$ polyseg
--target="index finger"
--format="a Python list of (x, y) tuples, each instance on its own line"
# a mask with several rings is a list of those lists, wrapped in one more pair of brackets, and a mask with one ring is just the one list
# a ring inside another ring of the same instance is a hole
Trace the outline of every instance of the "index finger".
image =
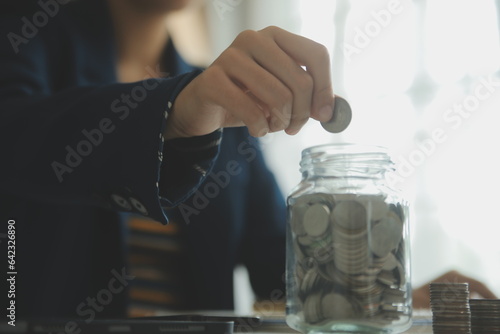
[(313, 95), (313, 103), (311, 111), (311, 116), (316, 119), (325, 122), (331, 120), (334, 103), (334, 98), (330, 73), (330, 57), (327, 48), (323, 45), (314, 41), (299, 35), (294, 34), (277, 27), (269, 27), (261, 30), (271, 35), (278, 46), (299, 64), (305, 66), (307, 71), (312, 77), (314, 82)]

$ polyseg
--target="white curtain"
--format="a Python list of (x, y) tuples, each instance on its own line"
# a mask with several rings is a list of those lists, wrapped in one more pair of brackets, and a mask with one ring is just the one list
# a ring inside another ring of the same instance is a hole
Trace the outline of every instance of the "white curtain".
[(260, 29), (268, 25), (276, 25), (327, 45), (332, 55), (332, 77), (336, 93), (347, 98), (353, 108), (354, 118), (349, 128), (342, 134), (334, 135), (326, 133), (313, 119), (293, 138), (282, 133), (269, 135), (262, 139), (265, 155), (285, 195), (301, 179), (298, 169), (301, 151), (308, 146), (333, 142), (357, 142), (383, 145), (392, 149), (399, 173), (396, 186), (402, 189), (412, 204), (412, 247), (413, 283), (418, 285), (450, 269), (457, 269), (486, 283), (500, 296), (500, 217), (495, 207), (500, 205), (500, 78), (499, 1), (491, 0), (373, 0), (369, 1), (337, 0), (211, 0), (205, 2), (213, 52), (212, 59), (226, 48), (240, 31), (247, 29)]
[[(378, 0), (374, 1), (336, 1), (337, 6), (333, 16), (346, 19), (334, 22), (344, 40), (334, 45), (333, 71), (340, 70), (343, 75), (336, 83), (351, 102), (356, 117), (350, 127), (339, 141), (367, 142), (389, 146), (393, 151), (400, 178), (397, 185), (403, 189), (412, 203), (412, 248), (413, 280), (416, 286), (450, 269), (457, 269), (488, 284), (496, 293), (500, 295), (500, 219), (496, 214), (500, 184), (500, 150), (496, 147), (500, 140), (500, 132), (495, 127), (500, 119), (500, 45), (498, 13), (500, 8), (500, 1), (440, 0), (436, 1), (414, 0)], [(320, 10), (321, 2), (303, 1), (305, 7)], [(315, 24), (312, 18), (310, 23), (314, 28)], [(333, 1), (322, 1), (329, 5)]]

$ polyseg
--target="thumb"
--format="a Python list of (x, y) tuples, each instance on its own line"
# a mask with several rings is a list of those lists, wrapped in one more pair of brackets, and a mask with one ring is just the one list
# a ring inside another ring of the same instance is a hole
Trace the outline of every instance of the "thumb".
[(313, 100), (313, 104), (311, 113), (311, 117), (321, 122), (326, 122), (330, 121), (333, 115), (333, 111), (335, 103), (335, 99), (332, 91), (331, 86), (323, 89), (319, 91), (314, 93)]

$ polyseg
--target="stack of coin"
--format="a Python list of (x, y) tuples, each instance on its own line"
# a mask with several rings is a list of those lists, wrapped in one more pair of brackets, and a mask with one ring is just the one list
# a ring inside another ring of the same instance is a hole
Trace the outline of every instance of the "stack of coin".
[(459, 334), (464, 333), (471, 334), (471, 314), (469, 306), (469, 294), (468, 283), (430, 283), (431, 308), (433, 316), (433, 331), (435, 334), (446, 333), (452, 333)]
[(297, 197), (291, 205), (291, 225), (295, 262), (295, 276), (299, 290), (298, 296), (305, 322), (309, 324), (322, 324), (331, 321), (351, 319), (375, 321), (382, 326), (409, 316), (410, 310), (409, 302), (411, 292), (408, 285), (404, 232), (405, 213), (401, 204), (386, 203), (386, 197), (379, 195), (335, 194), (317, 193)]
[(500, 300), (496, 299), (470, 299), (469, 303), (471, 314), (471, 324), (472, 334), (483, 334), (500, 333)]

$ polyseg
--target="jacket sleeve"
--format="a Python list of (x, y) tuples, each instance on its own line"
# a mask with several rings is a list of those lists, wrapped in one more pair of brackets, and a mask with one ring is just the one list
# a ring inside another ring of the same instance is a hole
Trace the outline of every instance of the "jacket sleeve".
[[(51, 54), (41, 38), (33, 38), (16, 53), (10, 39), (3, 37), (0, 41), (0, 151), (2, 158), (0, 170), (0, 192), (37, 200), (100, 206), (116, 210), (138, 213), (164, 223), (168, 221), (162, 207), (174, 207), (193, 192), (210, 169), (218, 153), (221, 131), (199, 137), (165, 142), (162, 134), (173, 103), (177, 95), (200, 71), (196, 71), (175, 77), (163, 79), (155, 78), (132, 83), (68, 87), (58, 90), (53, 89), (54, 77), (54, 63), (50, 58)], [(4, 20), (0, 26), (1, 36), (7, 36), (10, 30), (8, 23)]]

